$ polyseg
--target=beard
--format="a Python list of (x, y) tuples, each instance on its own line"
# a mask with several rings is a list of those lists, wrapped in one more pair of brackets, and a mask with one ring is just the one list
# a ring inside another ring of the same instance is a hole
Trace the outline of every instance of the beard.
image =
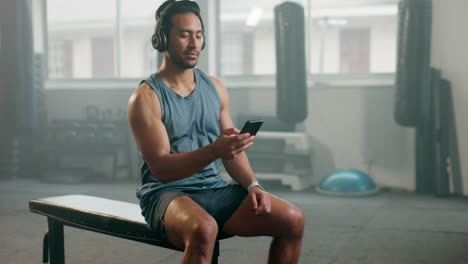
[[(181, 56), (173, 52), (168, 50), (170, 61), (179, 67), (183, 69), (191, 69), (195, 67), (197, 65), (198, 61), (198, 57), (195, 59), (186, 60)], [(190, 51), (185, 51), (184, 54), (189, 52)]]

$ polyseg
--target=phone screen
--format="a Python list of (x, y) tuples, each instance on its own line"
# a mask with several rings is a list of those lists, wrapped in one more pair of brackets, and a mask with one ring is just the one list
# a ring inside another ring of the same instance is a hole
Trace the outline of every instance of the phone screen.
[(254, 136), (256, 135), (263, 123), (263, 120), (248, 120), (244, 125), (240, 133), (247, 133), (247, 132)]

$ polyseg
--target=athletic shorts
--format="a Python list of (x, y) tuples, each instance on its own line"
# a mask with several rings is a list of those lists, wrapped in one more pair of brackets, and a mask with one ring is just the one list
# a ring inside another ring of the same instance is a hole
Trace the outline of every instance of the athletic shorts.
[(153, 220), (150, 227), (160, 239), (168, 241), (164, 228), (162, 219), (169, 204), (172, 200), (179, 196), (188, 196), (215, 219), (218, 225), (218, 229), (221, 230), (226, 222), (237, 209), (247, 195), (247, 191), (239, 184), (232, 184), (222, 188), (204, 190), (190, 191), (171, 191), (165, 192), (159, 196), (156, 202), (154, 211)]

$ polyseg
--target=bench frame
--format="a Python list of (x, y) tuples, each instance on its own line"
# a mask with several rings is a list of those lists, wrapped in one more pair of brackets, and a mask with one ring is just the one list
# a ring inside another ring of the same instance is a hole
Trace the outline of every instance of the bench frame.
[[(85, 216), (88, 212), (70, 207), (66, 207), (67, 213), (67, 217), (59, 217), (50, 212), (52, 210), (44, 210), (40, 209), (41, 205), (54, 208), (55, 204), (44, 202), (40, 200), (29, 200), (29, 207), (31, 212), (43, 215), (47, 217), (48, 225), (48, 230), (44, 236), (43, 247), (43, 263), (47, 263), (50, 255), (50, 264), (65, 264), (64, 243), (64, 226), (72, 227), (104, 234), (153, 245), (169, 249), (183, 252), (183, 249), (180, 249), (165, 241), (159, 240), (145, 234), (141, 236), (135, 235), (131, 233), (118, 233), (107, 230), (105, 228), (93, 227), (83, 224), (65, 219), (70, 217), (71, 213), (78, 212)], [(225, 237), (220, 237), (216, 240), (212, 258), (212, 264), (218, 264), (218, 258), (220, 253), (219, 248), (219, 239), (223, 239), (230, 236), (223, 236)], [(94, 217), (108, 217), (108, 215), (97, 212), (90, 212), (88, 213)], [(135, 224), (134, 220), (117, 217), (119, 221), (124, 221), (128, 220), (128, 223)], [(141, 223), (147, 229), (145, 233), (151, 234), (151, 230), (147, 227), (145, 223)], [(141, 229), (134, 232), (141, 232)], [(140, 224), (138, 221), (136, 224)]]

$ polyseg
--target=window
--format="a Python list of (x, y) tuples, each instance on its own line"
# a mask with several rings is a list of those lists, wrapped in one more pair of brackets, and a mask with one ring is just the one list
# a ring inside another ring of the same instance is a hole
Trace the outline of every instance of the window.
[(236, 1), (220, 0), (220, 13), (219, 15), (221, 23), (220, 27), (221, 35), (221, 75), (273, 75), (276, 71), (275, 43), (274, 26), (274, 7), (282, 2), (281, 0), (258, 0), (250, 1), (242, 0)]
[(72, 41), (68, 40), (62, 40), (56, 39), (49, 42), (49, 74), (50, 78), (71, 78), (73, 70), (72, 52)]
[[(338, 0), (334, 1), (322, 0), (303, 0), (298, 2), (304, 7), (306, 43), (307, 65), (310, 74), (375, 73), (391, 73), (395, 71), (396, 64), (397, 10), (397, 0)], [(222, 0), (220, 4), (221, 58), (221, 75), (243, 75), (247, 74), (262, 75), (273, 75), (276, 71), (276, 60), (274, 28), (274, 8), (284, 1), (268, 0), (258, 0), (252, 1), (242, 0), (234, 1)], [(249, 48), (239, 38), (240, 33), (252, 35)], [(250, 58), (243, 52), (244, 48), (251, 51)], [(240, 65), (252, 69), (239, 69)], [(251, 59), (248, 64), (242, 61)]]
[[(108, 54), (114, 50), (114, 41), (111, 41), (114, 36), (116, 15), (115, 17), (116, 4), (114, 0), (102, 0), (98, 1), (90, 0), (69, 0), (65, 1), (57, 0), (47, 0), (47, 16), (49, 51), (48, 53), (49, 69), (53, 70), (57, 68), (57, 75), (52, 70), (49, 74), (49, 78), (53, 79), (62, 78), (81, 78), (104, 77), (114, 76), (114, 54)], [(67, 68), (68, 72), (65, 74), (60, 73), (62, 67), (68, 63), (72, 64)], [(101, 62), (100, 51), (106, 57)], [(59, 48), (60, 45), (65, 46), (64, 48)], [(65, 48), (69, 46), (72, 48)]]
[(92, 65), (92, 77), (99, 78), (105, 78), (114, 77), (114, 73), (115, 71), (113, 66), (115, 65), (114, 60), (114, 42), (113, 38), (107, 37), (98, 37), (92, 39), (91, 44), (92, 42), (91, 48), (92, 47), (91, 51)]
[(314, 74), (319, 73), (385, 73), (394, 72), (396, 65), (397, 33), (397, 1), (368, 0), (364, 1), (346, 1), (346, 5), (316, 1), (310, 8), (309, 38), (310, 58), (309, 62), (310, 72)]
[[(143, 76), (148, 76), (155, 72), (158, 69), (159, 65), (159, 57), (157, 56), (161, 56), (152, 46), (151, 42), (150, 37), (150, 35), (146, 41), (144, 41), (143, 48), (143, 54), (140, 55), (143, 56), (144, 66), (144, 70), (143, 68), (144, 73)], [(141, 77), (141, 75), (140, 75), (136, 77)]]
[(223, 41), (221, 49), (222, 53), (221, 59), (221, 63), (222, 75), (241, 75), (239, 74), (252, 75), (253, 73), (253, 54), (254, 34), (247, 32), (223, 32), (222, 37)]
[(369, 38), (369, 28), (346, 28), (340, 30), (340, 72), (342, 73), (365, 72), (369, 72), (369, 56), (370, 52), (369, 45), (370, 45)]
[(120, 24), (121, 33), (120, 66), (120, 77), (131, 78), (139, 78), (146, 77), (147, 75), (156, 71), (158, 52), (152, 48), (151, 41), (151, 37), (154, 31), (155, 21), (155, 12), (163, 0), (120, 0), (121, 4), (120, 11), (121, 9)]
[[(49, 49), (48, 54), (49, 60), (49, 79), (71, 78), (75, 79), (92, 78), (113, 78), (117, 77), (132, 78), (140, 78), (156, 70), (157, 52), (152, 49), (150, 41), (155, 25), (154, 12), (163, 0), (102, 0), (98, 1), (90, 0), (47, 0), (47, 15)], [(149, 43), (151, 49), (147, 48)]]
[[(154, 11), (165, 0), (66, 0), (47, 0), (47, 12), (49, 79), (129, 78), (143, 78), (157, 69), (159, 53), (152, 48), (150, 41), (155, 25)], [(311, 76), (324, 74), (385, 73), (394, 73), (396, 68), (397, 24), (397, 0), (297, 0), (304, 8), (306, 44), (306, 65)], [(209, 66), (222, 76), (265, 76), (269, 78), (276, 73), (276, 59), (274, 25), (274, 7), (284, 2), (283, 0), (240, 0), (236, 1), (222, 0), (198, 0), (202, 7), (217, 5), (209, 10), (202, 10), (205, 26), (210, 29), (207, 37), (210, 41), (217, 40), (213, 50), (209, 44), (208, 50), (212, 56), (215, 51), (218, 57), (208, 61), (220, 65)], [(215, 14), (215, 19), (206, 16)]]

